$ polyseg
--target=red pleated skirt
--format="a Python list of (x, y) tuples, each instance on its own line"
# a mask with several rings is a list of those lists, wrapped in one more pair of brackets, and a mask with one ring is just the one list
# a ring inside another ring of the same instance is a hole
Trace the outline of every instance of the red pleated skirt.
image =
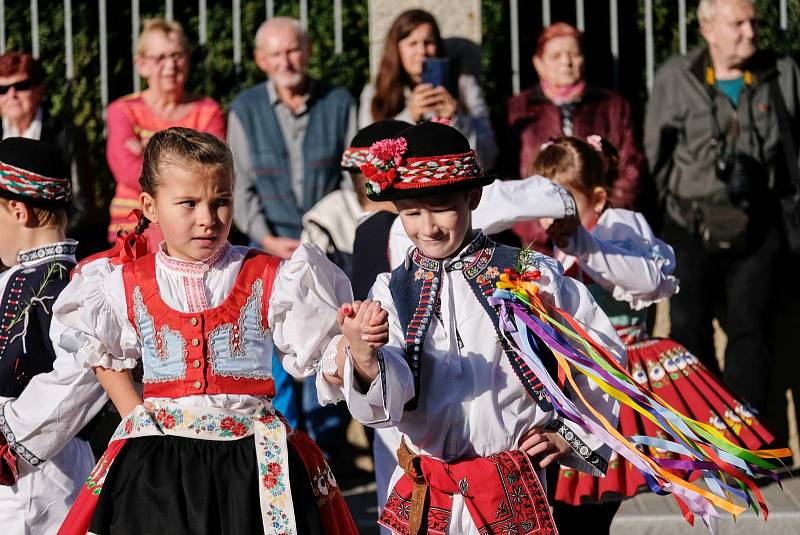
[[(733, 443), (750, 450), (762, 449), (774, 440), (774, 436), (754, 416), (749, 407), (732, 393), (685, 348), (676, 342), (668, 339), (650, 339), (631, 344), (627, 348), (629, 370), (636, 381), (658, 395), (674, 409), (698, 421), (711, 424)], [(560, 470), (554, 499), (573, 505), (620, 500), (650, 489), (640, 471), (614, 453), (605, 477), (594, 477), (564, 466)], [(660, 438), (667, 438), (654, 424), (623, 404), (620, 413), (618, 429), (623, 436), (644, 435)], [(651, 449), (650, 454), (662, 458), (679, 458), (674, 453)]]

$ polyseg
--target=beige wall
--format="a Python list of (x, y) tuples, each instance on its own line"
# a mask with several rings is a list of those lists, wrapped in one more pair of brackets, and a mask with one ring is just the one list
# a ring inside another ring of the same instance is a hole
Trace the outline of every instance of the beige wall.
[(391, 24), (397, 15), (406, 10), (414, 8), (420, 8), (429, 11), (436, 17), (444, 38), (453, 37), (460, 37), (468, 39), (477, 44), (481, 44), (481, 17), (480, 0), (369, 0), (369, 31), (370, 53), (370, 71), (373, 78), (377, 69), (383, 49), (385, 36)]

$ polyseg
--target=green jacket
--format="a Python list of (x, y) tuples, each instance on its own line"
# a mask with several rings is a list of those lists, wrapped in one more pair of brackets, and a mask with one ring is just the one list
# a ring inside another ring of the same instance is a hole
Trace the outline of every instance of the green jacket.
[[(712, 97), (716, 103), (720, 132), (725, 133), (729, 147), (734, 139), (730, 129), (735, 114), (741, 126), (737, 144), (738, 150), (758, 162), (763, 170), (760, 177), (753, 177), (754, 187), (763, 189), (771, 196), (780, 195), (788, 186), (778, 124), (770, 96), (769, 81), (777, 77), (793, 126), (800, 107), (800, 70), (790, 58), (777, 58), (767, 52), (759, 52), (749, 61), (748, 69), (752, 74), (752, 84), (743, 88), (737, 109), (724, 94), (706, 83), (706, 67), (711, 64), (707, 48), (699, 48), (684, 56), (672, 57), (657, 70), (646, 114), (644, 144), (650, 172), (655, 182), (661, 207), (673, 221), (685, 228), (693, 230), (694, 221), (690, 207), (693, 201), (724, 202), (727, 197), (726, 184), (718, 179), (715, 170), (716, 154), (713, 144)], [(793, 139), (798, 140), (800, 131), (796, 129)]]

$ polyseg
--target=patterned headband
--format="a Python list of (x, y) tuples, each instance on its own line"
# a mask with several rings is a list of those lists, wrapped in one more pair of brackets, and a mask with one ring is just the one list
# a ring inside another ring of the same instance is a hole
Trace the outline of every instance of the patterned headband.
[(343, 152), (341, 161), (340, 168), (345, 169), (359, 169), (367, 160), (369, 153), (369, 147), (350, 147)]
[(474, 150), (457, 154), (402, 158), (408, 146), (403, 137), (379, 141), (371, 146), (367, 160), (360, 168), (366, 180), (368, 194), (376, 195), (389, 188), (404, 190), (434, 187), (466, 181), (484, 176)]
[(69, 180), (48, 177), (4, 163), (0, 161), (0, 189), (19, 197), (33, 200), (59, 204), (67, 204), (71, 197), (71, 187)]

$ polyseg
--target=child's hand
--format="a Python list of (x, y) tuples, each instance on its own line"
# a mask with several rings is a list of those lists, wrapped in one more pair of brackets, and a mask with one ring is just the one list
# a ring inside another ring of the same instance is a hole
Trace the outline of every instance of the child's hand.
[(367, 311), (366, 309), (361, 328), (361, 336), (362, 340), (367, 342), (370, 347), (376, 349), (388, 343), (389, 335), (388, 312), (382, 308), (379, 301), (373, 301)]
[(553, 462), (567, 455), (572, 450), (564, 438), (554, 431), (548, 431), (541, 427), (535, 427), (523, 435), (520, 440), (519, 449), (523, 451), (532, 458), (535, 468), (544, 469)]
[(549, 224), (543, 223), (547, 234), (556, 246), (563, 249), (567, 247), (570, 239), (575, 233), (581, 222), (576, 215), (560, 219), (554, 220)]
[[(368, 300), (363, 302), (358, 301), (342, 305), (337, 316), (337, 321), (349, 345), (356, 373), (362, 383), (370, 384), (380, 371), (377, 356), (377, 348), (385, 343), (384, 337), (388, 339), (388, 324), (384, 311), (380, 310), (380, 303)], [(373, 318), (378, 325), (371, 325)]]

